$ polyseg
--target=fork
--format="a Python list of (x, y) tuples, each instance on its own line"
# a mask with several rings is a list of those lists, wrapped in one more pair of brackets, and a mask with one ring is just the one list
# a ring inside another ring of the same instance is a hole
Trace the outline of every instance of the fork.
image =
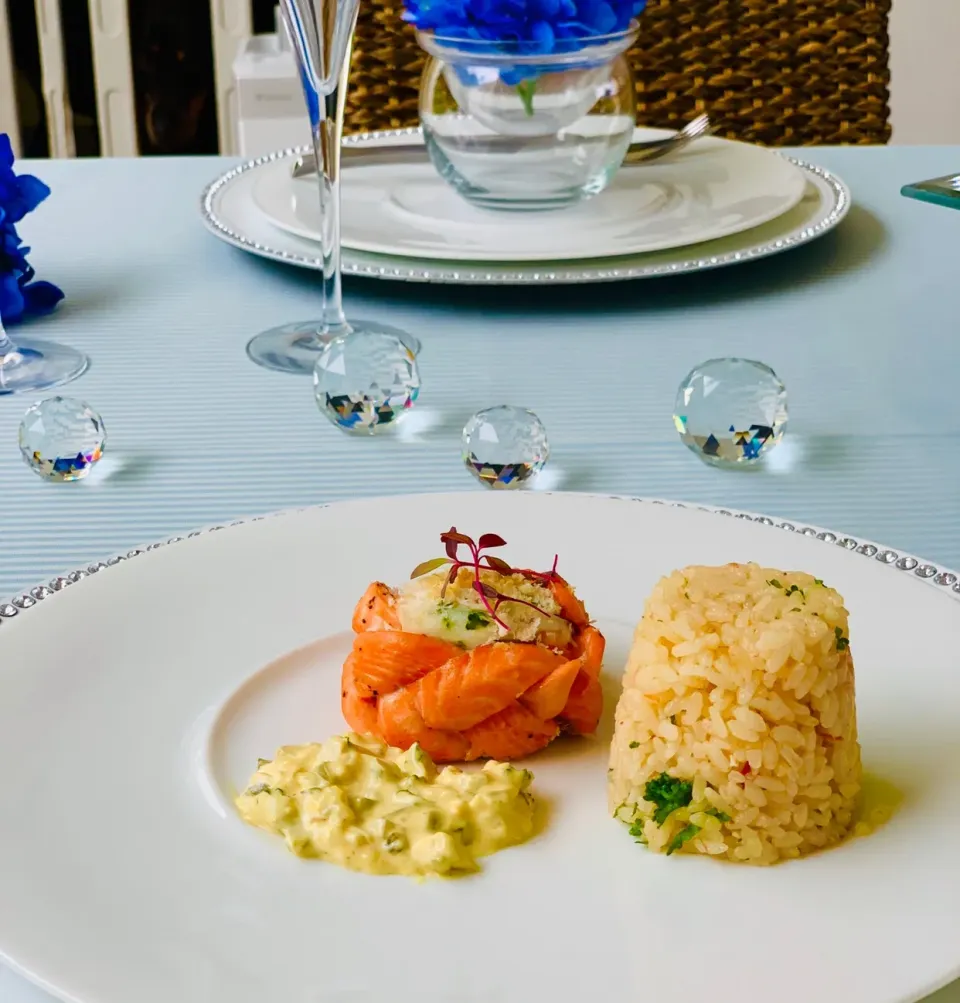
[[(676, 133), (660, 139), (636, 142), (631, 144), (622, 163), (630, 165), (652, 161), (677, 152), (696, 140), (710, 134), (711, 126), (707, 115), (702, 113)], [(387, 164), (406, 163), (427, 158), (426, 147), (421, 143), (404, 143), (382, 146), (342, 146), (341, 157), (345, 166), (352, 164)], [(533, 144), (530, 139), (519, 140), (509, 137), (486, 137), (472, 148), (473, 152), (510, 152), (521, 149), (529, 150)], [(316, 173), (316, 158), (311, 152), (296, 158), (292, 170), (292, 178), (301, 178)], [(553, 137), (544, 137), (544, 143), (556, 142)], [(591, 142), (588, 137), (583, 142)]]

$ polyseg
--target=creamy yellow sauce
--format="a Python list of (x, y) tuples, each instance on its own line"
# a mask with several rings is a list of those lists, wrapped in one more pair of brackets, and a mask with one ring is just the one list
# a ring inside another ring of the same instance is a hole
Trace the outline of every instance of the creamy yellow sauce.
[(350, 733), (319, 743), (281, 747), (272, 761), (262, 760), (246, 791), (235, 800), (240, 816), (250, 824), (282, 836), (291, 852), (302, 857), (317, 858), (370, 874), (435, 875), (451, 876), (478, 871), (477, 858), (529, 839), (534, 827), (534, 798), (529, 792), (533, 774), (506, 763), (488, 761), (480, 771), (466, 772), (450, 765), (440, 770), (417, 744), (405, 752), (370, 737)]
[(570, 643), (572, 636), (571, 624), (559, 616), (560, 608), (550, 589), (517, 573), (507, 575), (491, 570), (481, 570), (481, 581), (503, 595), (523, 601), (518, 602), (502, 601), (497, 607), (497, 617), (508, 627), (505, 632), (495, 623), (473, 586), (475, 575), (473, 569), (461, 568), (455, 581), (445, 585), (450, 569), (444, 567), (406, 582), (398, 591), (397, 609), (402, 630), (444, 639), (468, 649), (497, 640), (533, 641), (560, 648)]

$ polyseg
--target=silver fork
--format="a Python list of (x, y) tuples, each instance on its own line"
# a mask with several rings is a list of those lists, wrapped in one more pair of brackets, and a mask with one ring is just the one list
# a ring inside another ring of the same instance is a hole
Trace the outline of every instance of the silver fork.
[(652, 161), (677, 152), (696, 140), (710, 134), (712, 130), (708, 116), (704, 113), (692, 120), (674, 135), (662, 139), (631, 144), (624, 159), (623, 164), (634, 164)]
[[(711, 128), (708, 116), (702, 113), (677, 132), (661, 139), (636, 142), (630, 145), (624, 159), (623, 164), (635, 164), (652, 161), (677, 152), (696, 140), (710, 134)], [(427, 152), (423, 143), (403, 143), (380, 146), (360, 146), (344, 145), (341, 150), (342, 165), (407, 163), (427, 159)], [(471, 144), (470, 151), (476, 153), (490, 152), (504, 153), (531, 149), (537, 142), (537, 138), (520, 140), (510, 137), (491, 136)], [(316, 173), (316, 161), (312, 152), (296, 158), (291, 175), (296, 179)], [(551, 145), (555, 141), (553, 137), (544, 137), (540, 142)], [(587, 137), (582, 142), (591, 142), (591, 138)], [(607, 137), (597, 137), (602, 142)]]

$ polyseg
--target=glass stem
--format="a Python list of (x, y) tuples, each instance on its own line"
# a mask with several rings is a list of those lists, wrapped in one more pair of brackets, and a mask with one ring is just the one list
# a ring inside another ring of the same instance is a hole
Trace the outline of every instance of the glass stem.
[(320, 333), (325, 339), (349, 331), (342, 305), (340, 203), (340, 148), (342, 135), (346, 89), (352, 46), (348, 43), (343, 63), (339, 68), (333, 89), (327, 94), (318, 95), (320, 106), (318, 120), (312, 128), (312, 136), (318, 171), (320, 201), (323, 273), (322, 294), (322, 327)]
[(16, 355), (16, 346), (8, 336), (3, 326), (2, 317), (0, 317), (0, 366), (6, 362), (13, 361), (12, 356)]

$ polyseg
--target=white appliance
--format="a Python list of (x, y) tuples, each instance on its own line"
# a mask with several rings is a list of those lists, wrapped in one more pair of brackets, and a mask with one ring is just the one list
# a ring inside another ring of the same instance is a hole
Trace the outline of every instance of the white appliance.
[(233, 63), (234, 83), (237, 100), (237, 132), (238, 152), (245, 157), (254, 157), (280, 149), (310, 143), (310, 130), (303, 94), (288, 36), (281, 24), (275, 34), (256, 35), (246, 40)]

